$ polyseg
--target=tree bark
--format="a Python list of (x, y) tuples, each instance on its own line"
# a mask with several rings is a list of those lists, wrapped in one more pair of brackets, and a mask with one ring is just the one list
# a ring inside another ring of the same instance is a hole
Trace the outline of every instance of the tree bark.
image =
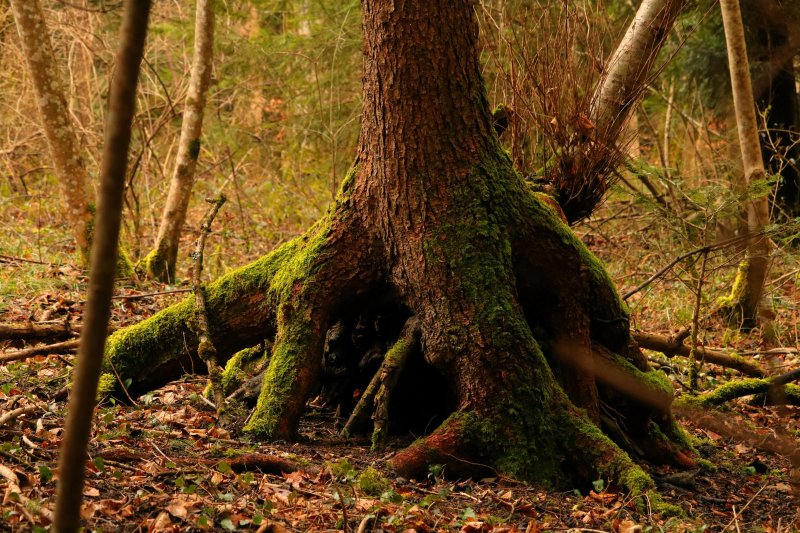
[(167, 282), (174, 282), (180, 236), (185, 219), (194, 181), (197, 161), (200, 152), (202, 125), (208, 88), (211, 80), (214, 30), (214, 0), (197, 0), (196, 9), (194, 48), (189, 86), (186, 99), (176, 162), (165, 207), (162, 216), (158, 234), (154, 248), (143, 261), (144, 271), (148, 277)]
[[(739, 0), (719, 0), (725, 33), (735, 113), (743, 166), (745, 184), (750, 187), (766, 179), (760, 144), (744, 32), (739, 4)], [(747, 247), (747, 260), (740, 268), (739, 277), (734, 285), (734, 290), (724, 306), (730, 307), (743, 327), (752, 327), (757, 320), (769, 267), (770, 244), (768, 238), (760, 233), (769, 222), (768, 198), (764, 194), (747, 201), (747, 229), (750, 235)]]
[[(362, 4), (364, 47), (362, 126), (357, 162), (327, 214), (304, 235), (249, 266), (208, 286), (208, 308), (219, 357), (231, 357), (234, 345), (253, 344), (268, 331), (276, 337), (257, 404), (245, 431), (265, 439), (294, 439), (304, 406), (319, 380), (326, 332), (340, 317), (390, 304), (400, 310), (399, 326), (412, 315), (419, 325), (419, 347), (408, 353), (408, 364), (434, 373), (444, 381), (439, 390), (422, 389), (419, 372), (404, 372), (391, 398), (397, 403), (404, 379), (422, 403), (440, 402), (444, 420), (434, 431), (393, 458), (394, 467), (406, 476), (425, 477), (429, 464), (443, 464), (452, 476), (473, 476), (499, 471), (529, 480), (588, 480), (603, 476), (638, 494), (653, 488), (652, 482), (619, 446), (656, 461), (686, 461), (680, 435), (668, 412), (673, 392), (670, 383), (651, 370), (642, 354), (630, 344), (628, 314), (607, 273), (543, 197), (528, 190), (496, 138), (480, 72), (473, 6), (471, 0), (364, 0)], [(166, 368), (198, 344), (180, 322), (191, 313), (192, 301), (187, 301), (111, 338), (108, 356), (124, 379), (130, 377), (136, 390), (168, 378)]]
[(54, 530), (60, 533), (78, 532), (80, 525), (80, 514), (87, 451), (110, 314), (118, 247), (118, 240), (132, 124), (135, 109), (136, 87), (144, 46), (150, 9), (150, 0), (127, 0), (120, 32), (120, 46), (116, 61), (117, 68), (111, 88), (107, 126), (102, 160), (100, 201), (92, 253), (88, 300), (78, 353), (78, 358), (60, 455)]
[(68, 109), (62, 77), (55, 62), (51, 41), (39, 0), (11, 0), (11, 5), (36, 95), (43, 127), (53, 161), (54, 168), (64, 199), (64, 220), (72, 229), (81, 263), (88, 266), (89, 257), (91, 211), (86, 186), (88, 179), (79, 144)]
[(624, 36), (608, 63), (601, 82), (595, 93), (591, 115), (599, 138), (613, 140), (618, 138), (631, 110), (635, 105), (646, 88), (648, 79), (653, 76), (652, 69), (664, 43), (677, 18), (686, 6), (687, 0), (643, 0)]

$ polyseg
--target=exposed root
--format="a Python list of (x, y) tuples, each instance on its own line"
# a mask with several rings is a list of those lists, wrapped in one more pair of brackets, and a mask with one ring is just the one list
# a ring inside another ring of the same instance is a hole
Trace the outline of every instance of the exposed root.
[[(800, 386), (788, 383), (793, 379), (797, 379), (797, 375), (800, 371), (796, 370), (781, 376), (763, 379), (753, 378), (726, 383), (711, 391), (695, 397), (686, 395), (681, 397), (679, 401), (682, 406), (716, 407), (734, 399), (754, 395), (763, 395), (762, 400), (757, 403), (766, 404), (777, 404), (800, 405)], [(790, 375), (790, 379), (783, 377)]]
[(397, 384), (401, 373), (405, 367), (411, 353), (419, 342), (420, 334), (419, 323), (417, 319), (413, 317), (406, 322), (400, 338), (393, 348), (387, 353), (379, 373), (381, 384), (375, 396), (374, 430), (372, 440), (373, 450), (383, 446), (389, 430), (389, 402), (391, 393)]
[(428, 474), (432, 465), (443, 465), (445, 475), (454, 478), (481, 478), (498, 474), (495, 469), (482, 462), (482, 457), (467, 445), (475, 421), (472, 413), (456, 413), (449, 418), (431, 434), (397, 453), (391, 461), (392, 467), (402, 476), (415, 479), (424, 479)]

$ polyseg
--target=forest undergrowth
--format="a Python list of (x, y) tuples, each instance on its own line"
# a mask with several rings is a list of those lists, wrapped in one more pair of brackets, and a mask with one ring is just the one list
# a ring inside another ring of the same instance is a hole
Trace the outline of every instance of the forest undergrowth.
[[(618, 178), (600, 209), (572, 229), (605, 264), (631, 310), (631, 329), (674, 343), (667, 353), (644, 350), (652, 365), (669, 376), (678, 397), (675, 413), (701, 458), (688, 470), (644, 463), (665, 501), (682, 509), (681, 514), (666, 513), (601, 479), (575, 490), (524, 484), (498, 475), (478, 480), (452, 480), (435, 464), (424, 479), (400, 479), (385, 466), (389, 458), (418, 435), (394, 435), (385, 451), (375, 453), (365, 439), (344, 439), (335, 407), (312, 400), (300, 426), (300, 442), (257, 443), (218, 423), (215, 410), (203, 396), (207, 381), (190, 367), (182, 379), (128, 402), (103, 401), (97, 407), (90, 445), (83, 517), (88, 531), (346, 531), (542, 532), (547, 531), (798, 531), (800, 517), (800, 394), (776, 386), (770, 400), (794, 400), (796, 405), (765, 405), (765, 397), (740, 396), (712, 410), (683, 400), (723, 389), (736, 397), (736, 383), (755, 376), (704, 360), (710, 352), (771, 377), (800, 369), (800, 279), (799, 228), (776, 214), (768, 232), (776, 246), (765, 292), (763, 322), (745, 332), (715, 311), (730, 292), (744, 254), (735, 219), (746, 196), (768, 194), (768, 188), (731, 193), (736, 146), (715, 114), (725, 110), (705, 108), (702, 88), (669, 65), (651, 84), (628, 129), (635, 134)], [(191, 294), (188, 256), (199, 233), (205, 198), (224, 192), (229, 199), (217, 218), (205, 248), (205, 282), (250, 262), (299, 234), (323, 213), (351, 161), (358, 129), (360, 42), (355, 2), (329, 1), (317, 17), (231, 8), (220, 17), (215, 71), (193, 196), (183, 233), (177, 284), (163, 284), (134, 277), (117, 280), (111, 326), (114, 330), (140, 321)], [(37, 118), (30, 83), (19, 76), (2, 76), (0, 90), (16, 97), (3, 104), (0, 127), (7, 134), (0, 149), (0, 314), (0, 531), (45, 531), (52, 516), (69, 380), (86, 297), (87, 272), (78, 266)], [(151, 50), (142, 83), (124, 216), (123, 242), (134, 261), (146, 254), (156, 231), (180, 124), (176, 104), (186, 96), (190, 9), (178, 1), (155, 13), (149, 39)], [(484, 74), (492, 104), (516, 102), (520, 118), (503, 139), (526, 178), (542, 179), (550, 157), (546, 128), (573, 135), (578, 110), (592, 95), (578, 91), (598, 81), (590, 65), (540, 64), (541, 56), (523, 59), (542, 68), (527, 73), (545, 89), (553, 85), (576, 89), (549, 102), (553, 109), (525, 108), (525, 74), (504, 72), (507, 21), (493, 11), (503, 2), (482, 3), (488, 27)], [(114, 14), (56, 8), (48, 11), (57, 55), (66, 59), (71, 107), (92, 175), (98, 165)], [(25, 62), (6, 23), (0, 69), (10, 72)], [(626, 17), (591, 14), (618, 27), (594, 32), (599, 58)], [(564, 36), (556, 33), (522, 41), (530, 51)], [(534, 32), (549, 26), (532, 18), (526, 26)], [(683, 43), (672, 42), (665, 53), (673, 56)]]
[[(312, 403), (301, 427), (301, 442), (268, 444), (250, 441), (217, 424), (215, 411), (201, 398), (206, 380), (187, 369), (187, 377), (125, 405), (107, 401), (98, 406), (87, 466), (89, 474), (83, 515), (90, 529), (168, 531), (203, 530), (314, 531), (554, 531), (573, 528), (577, 531), (792, 531), (797, 524), (798, 466), (790, 460), (800, 441), (800, 407), (754, 405), (749, 396), (725, 404), (717, 424), (697, 421), (695, 414), (677, 414), (703, 460), (689, 471), (646, 465), (665, 500), (684, 509), (684, 516), (661, 516), (601, 479), (577, 492), (530, 486), (500, 476), (479, 480), (449, 480), (433, 466), (427, 479), (409, 480), (395, 477), (385, 466), (393, 451), (410, 442), (414, 435), (397, 436), (386, 453), (370, 451), (369, 441), (342, 439), (334, 409)], [(768, 332), (757, 330), (743, 333), (713, 313), (717, 299), (728, 293), (736, 262), (735, 252), (721, 253), (702, 282), (700, 316), (695, 317), (698, 270), (686, 260), (629, 298), (633, 329), (670, 336), (698, 322), (701, 345), (746, 357), (774, 376), (800, 367), (797, 293), (798, 259), (791, 251), (776, 254), (768, 296), (774, 315)], [(57, 457), (74, 348), (69, 346), (0, 365), (0, 475), (5, 498), (0, 523), (16, 532), (46, 526), (54, 499)], [(43, 243), (47, 258), (62, 258), (62, 263), (39, 262), (35, 247), (15, 256), (3, 255), (0, 285), (3, 289), (0, 322), (52, 327), (37, 340), (3, 340), (4, 356), (38, 343), (69, 342), (79, 330), (87, 274), (69, 262), (68, 247), (49, 223), (37, 228), (25, 224), (25, 209), (5, 210), (2, 223), (31, 243)], [(606, 264), (623, 294), (660, 269), (675, 256), (676, 234), (657, 218), (637, 210), (631, 195), (620, 190), (590, 219), (575, 230)], [(134, 323), (183, 298), (187, 288), (124, 278), (118, 282), (112, 322), (114, 328)], [(652, 364), (669, 375), (679, 397), (691, 394), (688, 359), (647, 351)], [(698, 360), (697, 394), (743, 378), (738, 372)], [(238, 247), (228, 247), (227, 262), (240, 265), (253, 258)], [(777, 450), (765, 440), (770, 435), (787, 445)], [(208, 240), (220, 242), (229, 220)]]

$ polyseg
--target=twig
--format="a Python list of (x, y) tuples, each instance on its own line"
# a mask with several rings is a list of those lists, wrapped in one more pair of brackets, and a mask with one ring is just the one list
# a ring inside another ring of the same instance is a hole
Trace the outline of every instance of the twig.
[(693, 322), (691, 336), (691, 348), (689, 357), (690, 373), (689, 385), (692, 392), (696, 391), (699, 371), (697, 363), (697, 355), (700, 313), (702, 302), (702, 290), (708, 257), (708, 252), (703, 252), (702, 257), (700, 274), (697, 282), (695, 308), (693, 315)]
[(0, 416), (0, 427), (1, 427), (8, 422), (13, 420), (20, 416), (33, 413), (40, 409), (35, 405), (29, 405), (27, 406), (21, 407), (13, 410)]
[(769, 483), (762, 486), (748, 501), (738, 512), (738, 517), (734, 507), (734, 517), (723, 529), (721, 533), (723, 533), (729, 529), (736, 521), (737, 525), (737, 530), (739, 529), (737, 520), (747, 508), (764, 490), (767, 487)]
[(34, 356), (46, 354), (73, 353), (78, 348), (79, 340), (71, 340), (58, 343), (41, 346), (0, 354), (0, 364), (15, 361), (26, 359)]
[(116, 295), (111, 298), (113, 299), (119, 299), (132, 300), (141, 299), (149, 297), (183, 293), (190, 292), (194, 289), (185, 288), (187, 289), (177, 289), (161, 291), (140, 294), (130, 295)]
[(50, 263), (40, 261), (16, 257), (3, 254), (0, 254), (0, 262), (23, 262), (32, 264), (45, 265), (53, 265)]
[[(643, 332), (633, 332), (631, 337), (643, 348), (660, 352), (669, 358), (678, 355), (685, 357), (690, 356), (690, 348), (682, 343), (685, 337), (669, 337)], [(728, 355), (720, 351), (704, 347), (697, 347), (697, 353), (701, 355), (705, 361), (721, 366), (734, 369), (747, 375), (760, 378), (766, 375), (765, 371), (756, 364), (739, 357)]]
[(205, 242), (208, 235), (211, 231), (211, 225), (216, 215), (226, 200), (225, 195), (221, 194), (214, 200), (207, 200), (212, 205), (202, 221), (200, 235), (196, 242), (195, 249), (191, 255), (193, 263), (192, 274), (192, 288), (195, 298), (196, 314), (193, 326), (196, 330), (199, 342), (197, 351), (200, 358), (205, 361), (208, 369), (210, 385), (218, 415), (222, 416), (225, 409), (225, 397), (221, 382), (221, 371), (216, 357), (217, 353), (210, 334), (205, 295), (203, 290), (202, 281), (203, 257)]
[(109, 357), (108, 361), (115, 376), (123, 391), (127, 398), (131, 403), (134, 406), (138, 405), (130, 395), (126, 385), (119, 374), (112, 360)]
[(621, 299), (626, 300), (643, 289), (662, 276), (673, 267), (682, 261), (696, 254), (701, 253), (707, 254), (713, 251), (737, 244), (737, 243), (746, 241), (750, 238), (750, 234), (744, 234), (707, 245), (702, 246), (689, 251), (676, 258), (646, 280), (638, 286), (624, 294)]
[(370, 382), (347, 421), (343, 430), (344, 435), (349, 436), (359, 431), (364, 425), (373, 407), (375, 411), (375, 424), (373, 445), (380, 445), (381, 436), (385, 437), (388, 422), (386, 410), (388, 405), (388, 396), (405, 364), (410, 353), (419, 341), (419, 328), (418, 321), (412, 317), (407, 320), (398, 340), (389, 352), (385, 355), (383, 363)]

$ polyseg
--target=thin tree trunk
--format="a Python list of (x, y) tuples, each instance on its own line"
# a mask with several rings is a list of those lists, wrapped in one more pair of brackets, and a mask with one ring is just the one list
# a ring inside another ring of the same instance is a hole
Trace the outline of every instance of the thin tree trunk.
[(632, 22), (610, 60), (600, 85), (596, 91), (591, 116), (596, 128), (598, 138), (613, 142), (617, 139), (630, 111), (635, 105), (645, 88), (658, 55), (675, 21), (686, 5), (687, 0), (643, 0)]
[(127, 0), (120, 33), (120, 46), (116, 62), (117, 69), (111, 89), (107, 127), (102, 160), (100, 201), (93, 247), (88, 301), (80, 343), (72, 393), (69, 403), (65, 432), (60, 457), (54, 530), (59, 533), (77, 532), (80, 526), (80, 511), (85, 469), (85, 462), (107, 332), (115, 274), (122, 203), (135, 102), (137, 78), (143, 53), (151, 0)]
[(186, 100), (176, 163), (165, 208), (162, 217), (155, 247), (145, 260), (146, 276), (163, 281), (174, 281), (178, 249), (182, 226), (185, 220), (195, 176), (196, 165), (200, 150), (200, 140), (207, 93), (211, 77), (214, 29), (214, 0), (197, 0), (196, 10), (194, 49), (191, 71), (190, 83)]
[[(725, 33), (734, 105), (743, 166), (745, 185), (750, 186), (766, 178), (761, 152), (749, 66), (741, 14), (738, 0), (719, 0)], [(752, 326), (757, 319), (769, 265), (770, 244), (767, 238), (761, 234), (762, 230), (769, 222), (768, 197), (763, 195), (747, 202), (748, 231), (750, 235), (747, 250), (747, 263), (740, 268), (740, 278), (734, 285), (734, 291), (729, 298), (728, 304), (736, 311), (743, 326)]]
[(43, 127), (53, 160), (55, 170), (64, 198), (64, 220), (72, 229), (79, 255), (83, 264), (88, 264), (89, 252), (91, 215), (86, 187), (87, 173), (70, 116), (61, 75), (55, 62), (52, 45), (39, 0), (11, 0), (12, 9), (35, 90)]

